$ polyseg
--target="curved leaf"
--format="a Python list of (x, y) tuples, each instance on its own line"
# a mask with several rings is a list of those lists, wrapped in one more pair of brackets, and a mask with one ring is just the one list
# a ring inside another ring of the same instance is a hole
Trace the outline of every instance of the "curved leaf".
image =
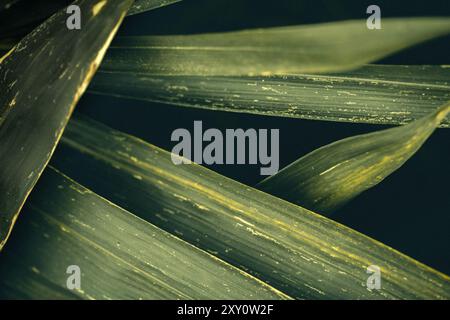
[(262, 75), (296, 73), (318, 73), (343, 71), (355, 68), (421, 42), (450, 33), (450, 18), (384, 18), (382, 30), (368, 30), (365, 20), (357, 20), (310, 25), (271, 28), (222, 33), (164, 36), (142, 36), (117, 38), (112, 45), (102, 65), (102, 70), (165, 75)]
[(133, 0), (114, 1), (93, 0), (80, 0), (75, 2), (85, 12), (82, 30), (69, 31), (65, 28), (66, 14), (63, 10), (52, 17), (26, 37), (5, 56), (0, 61), (0, 144), (0, 249), (5, 243), (22, 206), (50, 158), (73, 110), (99, 65), (108, 46)]
[[(342, 298), (376, 299), (403, 298), (449, 299), (450, 295), (450, 278), (423, 265), (379, 243), (333, 221), (315, 214), (305, 209), (224, 177), (196, 164), (175, 166), (172, 162), (170, 153), (137, 139), (90, 121), (73, 119), (66, 130), (57, 154), (52, 160), (55, 165), (93, 190), (156, 225), (244, 270), (294, 298), (312, 298), (319, 299)], [(366, 270), (370, 264), (381, 267), (383, 286), (382, 290), (366, 290), (367, 275)]]
[[(18, 225), (17, 229), (0, 258), (0, 299), (45, 299), (66, 298), (101, 299), (287, 299), (287, 296), (240, 270), (136, 217), (130, 213), (118, 207), (50, 168), (43, 176), (27, 204), (25, 215)], [(69, 276), (66, 272), (68, 266), (75, 265), (81, 269), (80, 290), (69, 290), (66, 284)]]
[(263, 180), (257, 187), (262, 190), (303, 206), (309, 209), (325, 214), (329, 213), (343, 205), (362, 192), (376, 185), (406, 162), (424, 143), (450, 111), (450, 103), (448, 103), (429, 115), (410, 124), (367, 134), (350, 137), (322, 147), (306, 155), (283, 169), (276, 174)]

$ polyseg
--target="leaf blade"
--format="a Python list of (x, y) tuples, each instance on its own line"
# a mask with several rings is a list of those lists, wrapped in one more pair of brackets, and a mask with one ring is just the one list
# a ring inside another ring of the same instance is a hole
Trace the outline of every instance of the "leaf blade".
[[(354, 71), (337, 74), (317, 75), (295, 75), (264, 77), (254, 77), (154, 76), (140, 73), (99, 71), (88, 89), (89, 93), (161, 103), (185, 107), (202, 109), (314, 120), (359, 123), (392, 124), (405, 124), (428, 114), (450, 99), (450, 69), (443, 66), (415, 66), (367, 65)], [(446, 128), (450, 127), (450, 119), (443, 119), (440, 127)]]
[(412, 157), (438, 126), (450, 111), (450, 102), (427, 116), (407, 125), (347, 138), (322, 147), (308, 154), (289, 165), (274, 175), (265, 179), (258, 184), (258, 188), (269, 193), (279, 196), (287, 200), (323, 214), (329, 214), (349, 201), (364, 191), (376, 185), (403, 165), (408, 159)]
[[(73, 298), (92, 299), (288, 299), (289, 297), (242, 271), (136, 217), (130, 213), (98, 196), (50, 167), (46, 171), (27, 205), (26, 214), (13, 237), (1, 257), (0, 297), (11, 299), (26, 298), (37, 299)], [(66, 285), (67, 275), (66, 270), (69, 265), (78, 265), (82, 273), (80, 290), (69, 290)]]
[(311, 25), (248, 30), (234, 32), (191, 35), (125, 37), (117, 38), (111, 47), (102, 65), (103, 70), (108, 71), (133, 72), (162, 75), (260, 75), (302, 73), (322, 73), (349, 70), (379, 59), (402, 49), (450, 32), (450, 18), (384, 18), (383, 29), (374, 31), (367, 28), (364, 20), (345, 21)]
[[(356, 298), (365, 299), (396, 298), (444, 298), (450, 295), (450, 283), (449, 278), (381, 244), (337, 223), (302, 208), (221, 176), (197, 165), (176, 166), (172, 163), (169, 153), (142, 141), (90, 121), (72, 120), (60, 146), (60, 154), (53, 158), (54, 165), (63, 170), (94, 190), (145, 219), (172, 233), (181, 234), (183, 239), (218, 256), (222, 259), (245, 270), (294, 298)], [(369, 292), (364, 285), (367, 278), (366, 267), (373, 264), (378, 265), (383, 269), (384, 290)], [(151, 215), (153, 205), (160, 209), (160, 215)], [(79, 165), (84, 167), (83, 171), (78, 170)]]
[[(0, 87), (3, 93), (0, 97), (0, 160), (2, 164), (0, 171), (0, 250), (6, 242), (22, 206), (49, 160), (74, 108), (100, 63), (106, 50), (132, 1), (125, 0), (116, 5), (100, 0), (92, 1), (80, 0), (76, 2), (85, 13), (83, 30), (71, 32), (61, 28), (61, 24), (65, 25), (66, 17), (65, 11), (61, 11), (26, 37), (6, 55), (0, 60)], [(37, 79), (41, 83), (45, 83), (45, 87), (36, 87)], [(102, 4), (101, 10), (93, 10), (97, 4)], [(54, 59), (51, 55), (60, 55)], [(40, 59), (47, 59), (44, 63)]]

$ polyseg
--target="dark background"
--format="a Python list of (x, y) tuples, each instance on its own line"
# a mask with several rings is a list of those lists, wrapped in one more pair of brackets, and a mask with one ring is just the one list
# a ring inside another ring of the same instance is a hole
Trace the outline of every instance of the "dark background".
[[(450, 189), (450, 129), (438, 129), (413, 158), (378, 186), (364, 193), (336, 213), (332, 218), (450, 275)], [(367, 5), (374, 4), (380, 5), (382, 17), (450, 16), (450, 1), (400, 1), (396, 0), (383, 1), (287, 0), (268, 1), (256, 0), (186, 0), (176, 4), (150, 12), (126, 18), (119, 35), (178, 34), (235, 30), (249, 28), (314, 23), (350, 19), (365, 19)], [(193, 128), (193, 120), (202, 120), (204, 127), (224, 128), (280, 128), (280, 168), (319, 147), (345, 137), (386, 128), (388, 126), (312, 121), (199, 110), (131, 100), (105, 97), (86, 94), (78, 105), (77, 110), (122, 131), (138, 136), (167, 150), (174, 146), (169, 137), (175, 128)], [(450, 37), (434, 40), (407, 50), (377, 62), (388, 64), (450, 64)], [(259, 166), (228, 165), (210, 167), (215, 171), (250, 185), (260, 182)]]

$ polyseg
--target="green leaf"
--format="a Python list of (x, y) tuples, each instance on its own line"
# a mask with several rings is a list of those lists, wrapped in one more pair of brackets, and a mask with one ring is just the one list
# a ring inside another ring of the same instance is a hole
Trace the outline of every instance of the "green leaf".
[(317, 73), (342, 71), (355, 68), (421, 42), (450, 33), (450, 18), (384, 18), (382, 30), (368, 30), (365, 19), (312, 25), (271, 28), (232, 32), (192, 35), (122, 37), (115, 40), (102, 65), (102, 70), (165, 75), (261, 75), (295, 73)]
[[(144, 219), (240, 268), (294, 298), (314, 298), (318, 299), (345, 298), (375, 299), (384, 298), (411, 298), (450, 299), (450, 278), (386, 246), (337, 223), (300, 207), (224, 177), (196, 164), (175, 166), (172, 162), (170, 153), (140, 140), (88, 120), (72, 119), (64, 135), (57, 154), (52, 160), (54, 165), (93, 190)], [(370, 291), (366, 287), (367, 269), (371, 264), (381, 267), (383, 289)]]
[(450, 111), (450, 102), (425, 117), (407, 125), (347, 138), (322, 147), (304, 156), (272, 176), (267, 178), (258, 184), (258, 188), (265, 191), (320, 213), (327, 214), (343, 205), (364, 191), (378, 184), (385, 178), (404, 164), (424, 143)]
[[(0, 298), (5, 299), (44, 299), (67, 298), (100, 299), (285, 299), (290, 298), (246, 273), (189, 244), (118, 207), (50, 168), (48, 168), (27, 203), (24, 216), (0, 258)], [(81, 269), (80, 290), (69, 291), (66, 284), (69, 275), (65, 272), (70, 265), (77, 265)]]
[(27, 36), (0, 60), (0, 148), (0, 250), (6, 241), (22, 206), (50, 158), (73, 110), (99, 65), (108, 46), (133, 0), (114, 1), (93, 0), (80, 0), (75, 2), (84, 13), (82, 30), (70, 31), (63, 27), (67, 17), (65, 11), (60, 11)]
[[(137, 99), (174, 105), (222, 111), (237, 112), (274, 116), (331, 121), (341, 121), (359, 123), (394, 124), (404, 124), (428, 114), (450, 99), (450, 68), (446, 66), (415, 66), (367, 65), (355, 71), (330, 75), (295, 75), (262, 77), (224, 76), (155, 76), (134, 72), (107, 72), (99, 70), (88, 89), (90, 93)], [(450, 121), (447, 117), (440, 125), (449, 128)]]

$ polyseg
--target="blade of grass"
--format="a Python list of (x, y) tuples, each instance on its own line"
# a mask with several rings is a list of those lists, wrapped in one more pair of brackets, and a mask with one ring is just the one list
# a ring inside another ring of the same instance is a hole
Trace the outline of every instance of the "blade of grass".
[(404, 164), (424, 143), (450, 111), (450, 102), (425, 117), (407, 125), (347, 138), (322, 147), (306, 155), (283, 169), (276, 174), (267, 178), (258, 184), (257, 188), (307, 208), (323, 214), (329, 214), (349, 201), (364, 191), (376, 185)]
[[(417, 298), (440, 299), (450, 298), (450, 278), (371, 239), (333, 221), (275, 197), (226, 178), (196, 164), (176, 166), (172, 163), (170, 153), (135, 138), (88, 120), (72, 119), (65, 133), (56, 155), (52, 160), (54, 165), (105, 197), (165, 230), (178, 235), (185, 240), (250, 273), (276, 288), (295, 298), (359, 298), (363, 299), (396, 298)], [(367, 274), (366, 269), (371, 264), (382, 268), (383, 289), (369, 291), (366, 287)]]
[[(111, 203), (49, 167), (43, 176), (26, 206), (26, 214), (18, 225), (17, 229), (0, 258), (0, 298), (20, 299), (45, 299), (66, 298), (101, 299), (283, 299), (290, 298), (261, 281), (135, 216)], [(66, 281), (69, 276), (66, 272), (69, 265), (77, 265), (81, 271), (81, 289), (72, 291), (67, 288)]]
[(318, 73), (343, 71), (355, 68), (421, 42), (450, 33), (450, 18), (384, 18), (383, 29), (374, 31), (367, 29), (365, 20), (357, 20), (310, 25), (271, 28), (222, 33), (164, 36), (142, 36), (117, 38), (112, 45), (102, 65), (104, 71), (118, 71), (165, 75), (261, 75), (295, 73)]
[[(158, 76), (129, 72), (107, 72), (99, 70), (88, 89), (90, 93), (137, 99), (174, 105), (222, 111), (250, 113), (264, 115), (318, 120), (363, 123), (390, 124), (403, 124), (419, 118), (431, 112), (450, 99), (450, 68), (443, 66), (415, 66), (367, 65), (355, 71), (330, 75), (297, 75), (262, 77), (216, 76), (211, 77), (197, 76)], [(445, 118), (439, 126), (449, 128), (450, 119)]]
[(56, 145), (75, 106), (98, 67), (108, 46), (133, 0), (114, 1), (92, 0), (80, 0), (75, 2), (84, 13), (82, 30), (70, 31), (64, 28), (67, 16), (65, 11), (61, 11), (52, 17), (27, 36), (5, 56), (0, 59), (0, 145), (0, 251), (6, 241), (22, 206), (50, 158)]

